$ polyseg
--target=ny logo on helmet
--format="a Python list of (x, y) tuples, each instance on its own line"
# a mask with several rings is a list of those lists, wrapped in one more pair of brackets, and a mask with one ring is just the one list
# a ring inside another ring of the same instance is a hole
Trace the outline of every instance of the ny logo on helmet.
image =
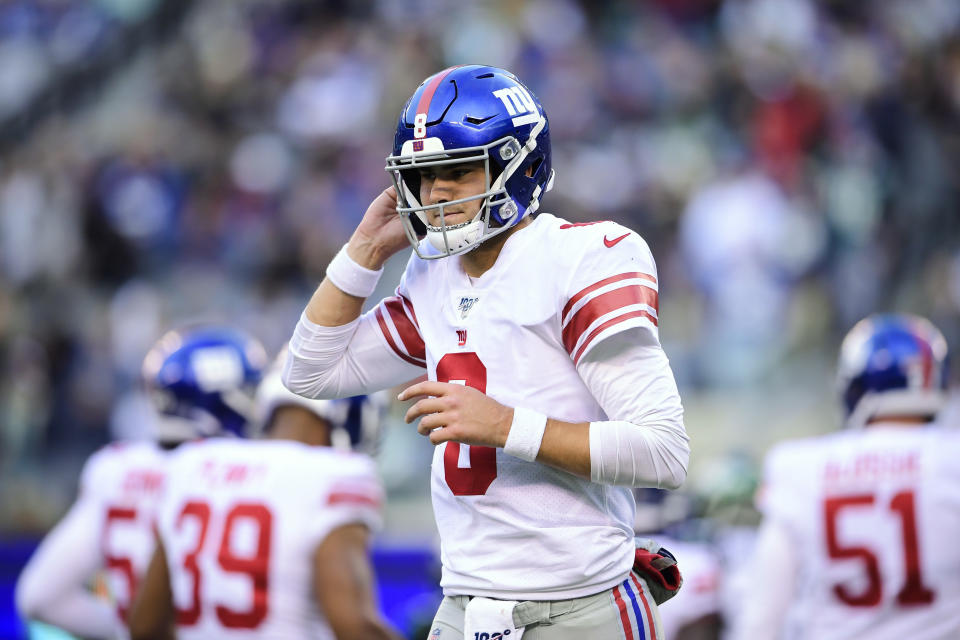
[(516, 116), (512, 120), (514, 126), (518, 126), (535, 123), (539, 120), (539, 115), (536, 104), (530, 94), (523, 87), (517, 86), (513, 86), (494, 91), (493, 95), (501, 100), (507, 111), (510, 116)]

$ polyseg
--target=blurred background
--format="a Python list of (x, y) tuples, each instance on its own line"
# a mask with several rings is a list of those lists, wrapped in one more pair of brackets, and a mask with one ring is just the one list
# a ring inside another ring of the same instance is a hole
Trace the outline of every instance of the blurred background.
[[(661, 338), (680, 385), (694, 454), (686, 490), (716, 523), (730, 514), (750, 525), (750, 499), (762, 454), (778, 439), (835, 430), (840, 420), (832, 381), (839, 338), (861, 317), (875, 311), (908, 311), (931, 317), (955, 349), (960, 345), (960, 4), (952, 0), (821, 1), (807, 0), (489, 0), (3, 0), (0, 4), (0, 638), (24, 633), (12, 611), (12, 582), (27, 554), (74, 499), (78, 471), (88, 454), (111, 439), (143, 437), (150, 419), (137, 383), (142, 356), (167, 327), (199, 318), (236, 322), (276, 352), (288, 338), (306, 300), (371, 200), (390, 181), (383, 170), (399, 110), (422, 78), (453, 64), (479, 62), (510, 68), (539, 96), (549, 114), (558, 180), (543, 209), (574, 221), (612, 218), (647, 238), (660, 269)], [(435, 542), (428, 486), (430, 447), (395, 412), (379, 462), (389, 493), (386, 529), (377, 543), (384, 587), (401, 589), (403, 561), (423, 568)], [(393, 289), (407, 255), (392, 260), (380, 293)], [(419, 590), (432, 614), (434, 593)], [(405, 626), (411, 612), (391, 612)]]

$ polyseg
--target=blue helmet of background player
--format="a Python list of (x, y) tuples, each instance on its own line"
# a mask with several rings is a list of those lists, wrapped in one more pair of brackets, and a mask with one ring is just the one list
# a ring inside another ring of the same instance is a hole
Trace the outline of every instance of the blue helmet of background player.
[(378, 451), (383, 421), (387, 407), (386, 396), (382, 393), (339, 399), (310, 399), (291, 392), (282, 383), (281, 376), (287, 350), (283, 348), (257, 389), (255, 398), (256, 410), (256, 429), (269, 432), (271, 422), (277, 409), (284, 406), (294, 406), (306, 409), (329, 424), (331, 445), (339, 450), (351, 450), (373, 455)]
[(219, 326), (205, 326), (171, 331), (161, 338), (145, 357), (143, 368), (143, 377), (151, 399), (163, 418), (169, 421), (187, 421), (197, 435), (204, 436), (227, 432), (243, 436), (247, 424), (253, 415), (253, 393), (263, 374), (266, 363), (266, 352), (257, 340), (238, 330)]
[[(467, 65), (446, 69), (426, 79), (406, 103), (399, 118), (392, 155), (387, 158), (387, 170), (393, 178), (398, 196), (398, 210), (408, 237), (421, 258), (436, 258), (462, 253), (515, 225), (526, 216), (536, 214), (543, 194), (552, 187), (554, 173), (552, 169), (548, 119), (536, 96), (510, 72), (499, 68), (480, 65)], [(486, 172), (485, 190), (477, 195), (437, 205), (420, 202), (420, 169), (464, 162), (482, 162)], [(445, 208), (473, 200), (482, 200), (482, 206), (473, 220), (447, 226), (443, 215)], [(431, 226), (424, 212), (430, 209), (439, 209), (441, 226)], [(436, 252), (421, 253), (417, 236), (425, 235)]]
[(941, 332), (924, 318), (903, 314), (871, 315), (855, 325), (844, 339), (841, 347), (838, 369), (838, 381), (850, 426), (863, 426), (870, 418), (896, 416), (918, 416), (932, 418), (944, 406), (947, 383), (947, 344)]

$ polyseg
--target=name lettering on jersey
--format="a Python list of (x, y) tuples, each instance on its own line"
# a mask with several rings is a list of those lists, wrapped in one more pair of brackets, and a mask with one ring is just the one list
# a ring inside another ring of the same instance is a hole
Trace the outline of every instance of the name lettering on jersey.
[(531, 95), (523, 87), (517, 86), (499, 89), (493, 92), (494, 96), (500, 99), (510, 116), (517, 116), (512, 119), (514, 126), (536, 123), (540, 118), (536, 104)]
[(826, 464), (824, 471), (825, 480), (829, 482), (856, 481), (868, 480), (873, 481), (883, 478), (902, 477), (909, 477), (918, 475), (920, 471), (920, 461), (918, 451), (907, 453), (891, 453), (887, 454), (871, 453), (861, 455), (851, 461), (831, 461)]
[(150, 470), (133, 470), (126, 474), (123, 483), (123, 491), (131, 493), (157, 493), (163, 488), (164, 478), (164, 473)]
[(208, 460), (202, 464), (200, 475), (205, 482), (212, 485), (219, 485), (238, 484), (253, 480), (265, 474), (266, 468), (262, 465), (251, 466), (246, 464), (236, 463), (224, 463)]
[(466, 319), (470, 312), (472, 310), (479, 299), (479, 297), (473, 296), (461, 296), (457, 307), (457, 311), (460, 319), (462, 320)]
[(457, 329), (456, 331), (458, 338), (458, 346), (462, 347), (466, 345), (467, 337), (467, 329)]

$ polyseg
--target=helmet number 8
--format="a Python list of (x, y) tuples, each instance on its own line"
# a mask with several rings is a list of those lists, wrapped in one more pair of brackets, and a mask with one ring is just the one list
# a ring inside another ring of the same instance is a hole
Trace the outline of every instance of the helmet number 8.
[(427, 113), (417, 113), (414, 120), (414, 137), (418, 139), (425, 137), (426, 131)]

